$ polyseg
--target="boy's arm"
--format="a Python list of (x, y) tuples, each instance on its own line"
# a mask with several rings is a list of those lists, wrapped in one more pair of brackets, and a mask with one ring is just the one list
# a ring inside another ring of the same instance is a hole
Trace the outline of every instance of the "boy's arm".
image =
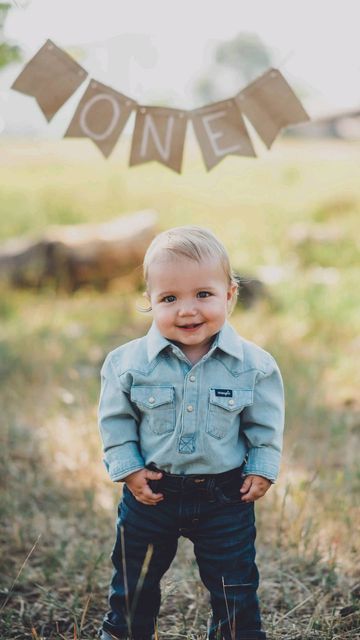
[(264, 371), (259, 372), (254, 389), (254, 400), (252, 405), (245, 407), (241, 415), (241, 428), (245, 435), (249, 447), (247, 461), (243, 471), (243, 475), (258, 475), (275, 482), (279, 471), (284, 423), (284, 392), (283, 383), (280, 371), (273, 357), (268, 353), (267, 365)]
[(116, 482), (145, 466), (139, 447), (138, 425), (139, 417), (129, 399), (128, 395), (121, 387), (110, 357), (107, 356), (101, 370), (101, 388), (98, 409), (98, 423), (103, 444), (104, 462), (111, 479)]

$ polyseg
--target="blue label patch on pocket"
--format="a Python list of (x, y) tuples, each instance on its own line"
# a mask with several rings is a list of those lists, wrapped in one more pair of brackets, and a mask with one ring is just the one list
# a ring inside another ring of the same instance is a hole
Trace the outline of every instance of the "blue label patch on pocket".
[(215, 393), (215, 396), (226, 397), (232, 397), (233, 395), (233, 391), (230, 389), (214, 389)]

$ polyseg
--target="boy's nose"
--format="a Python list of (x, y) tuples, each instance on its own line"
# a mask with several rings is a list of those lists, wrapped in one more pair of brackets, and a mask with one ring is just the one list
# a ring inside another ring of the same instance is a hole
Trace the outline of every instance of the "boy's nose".
[(197, 312), (193, 305), (189, 304), (183, 304), (180, 309), (179, 308), (178, 314), (180, 317), (189, 316), (194, 316), (198, 313)]

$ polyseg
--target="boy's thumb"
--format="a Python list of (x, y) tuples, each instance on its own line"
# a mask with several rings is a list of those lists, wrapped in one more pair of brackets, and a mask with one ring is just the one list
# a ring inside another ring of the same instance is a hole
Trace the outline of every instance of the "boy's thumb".
[(240, 489), (240, 492), (243, 493), (247, 492), (250, 488), (252, 483), (251, 477), (250, 476), (246, 476), (248, 477), (245, 477), (244, 481)]
[(160, 479), (162, 477), (162, 473), (149, 470), (147, 470), (145, 476), (147, 479), (154, 480)]

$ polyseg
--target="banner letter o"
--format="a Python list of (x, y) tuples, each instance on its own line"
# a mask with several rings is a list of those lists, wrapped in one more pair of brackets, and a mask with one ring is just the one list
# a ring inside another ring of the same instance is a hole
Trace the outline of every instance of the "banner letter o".
[[(112, 95), (105, 93), (99, 93), (91, 98), (85, 105), (80, 113), (79, 124), (83, 132), (92, 139), (100, 141), (106, 139), (111, 134), (115, 127), (120, 116), (120, 107), (118, 102)], [(94, 132), (87, 126), (86, 119), (88, 113), (93, 106), (93, 105), (102, 100), (106, 100), (111, 103), (113, 110), (112, 118), (106, 129), (101, 133)]]

